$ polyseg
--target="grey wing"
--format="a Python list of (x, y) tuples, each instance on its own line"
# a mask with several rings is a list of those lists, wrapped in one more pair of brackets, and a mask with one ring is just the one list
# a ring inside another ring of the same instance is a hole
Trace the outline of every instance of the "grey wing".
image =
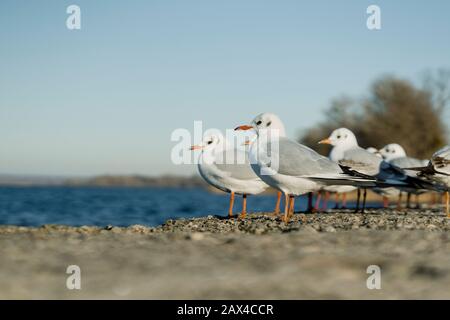
[(246, 180), (250, 180), (259, 179), (251, 167), (248, 157), (248, 153), (242, 150), (234, 149), (234, 154), (226, 151), (216, 154), (216, 160), (215, 164), (218, 169), (224, 172), (230, 176), (237, 179)]
[(356, 171), (369, 175), (375, 175), (379, 173), (380, 169), (380, 165), (383, 160), (379, 157), (373, 154), (362, 148), (359, 147), (348, 150), (344, 153), (344, 157), (339, 163)]
[(389, 162), (396, 166), (403, 169), (404, 168), (419, 167), (423, 165), (423, 161), (421, 161), (421, 160), (409, 157), (403, 157), (395, 159), (394, 159)]
[[(309, 176), (317, 174), (325, 174), (327, 173), (334, 174), (342, 172), (338, 165), (327, 158), (320, 155), (311, 149), (287, 138), (280, 138), (279, 142), (278, 173), (293, 176)], [(273, 161), (271, 161), (271, 165), (273, 168)]]
[(446, 175), (450, 175), (450, 146), (446, 146), (438, 151), (432, 156), (431, 161), (436, 171), (442, 173)]

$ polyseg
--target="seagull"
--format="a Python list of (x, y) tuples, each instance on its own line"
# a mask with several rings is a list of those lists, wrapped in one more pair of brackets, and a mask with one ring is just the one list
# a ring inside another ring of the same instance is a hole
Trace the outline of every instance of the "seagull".
[(446, 213), (448, 218), (450, 218), (450, 208), (449, 210), (450, 197), (450, 146), (446, 146), (439, 150), (434, 153), (429, 161), (427, 166), (423, 167), (413, 168), (409, 168), (407, 169), (418, 171), (418, 176), (425, 178), (438, 184), (441, 188), (441, 190), (445, 192), (446, 196)]
[(394, 143), (385, 146), (379, 150), (380, 155), (384, 158), (384, 160), (395, 165), (400, 168), (417, 167), (423, 165), (424, 161), (425, 160), (421, 160), (407, 156), (405, 150), (401, 145)]
[(254, 195), (262, 192), (269, 187), (269, 186), (260, 179), (253, 171), (248, 161), (248, 153), (244, 150), (233, 148), (227, 140), (218, 132), (213, 134), (206, 134), (203, 139), (201, 144), (191, 146), (189, 150), (201, 150), (201, 154), (199, 155), (198, 168), (200, 174), (203, 179), (211, 185), (220, 190), (230, 193), (229, 217), (233, 217), (233, 209), (235, 194), (242, 195), (243, 199), (243, 205), (240, 217), (243, 218), (246, 216), (246, 203), (247, 195)]
[[(403, 187), (422, 188), (426, 187), (433, 190), (433, 185), (413, 176), (409, 176), (401, 169), (392, 164), (388, 163), (378, 156), (364, 149), (359, 146), (356, 137), (353, 132), (346, 128), (340, 128), (333, 131), (329, 137), (318, 142), (324, 144), (330, 144), (334, 147), (329, 155), (338, 160), (346, 172), (350, 172), (356, 174), (361, 174), (366, 177), (370, 176), (376, 178), (378, 183), (384, 187)], [(362, 212), (364, 212), (367, 193), (366, 187), (364, 188)], [(358, 197), (356, 211), (359, 211), (359, 204), (360, 192), (358, 189)]]
[(272, 113), (263, 113), (254, 118), (250, 125), (240, 125), (234, 130), (255, 130), (257, 137), (250, 145), (249, 154), (250, 162), (253, 170), (265, 183), (284, 193), (286, 199), (284, 216), (283, 220), (287, 223), (293, 213), (295, 196), (317, 191), (327, 185), (335, 185), (339, 184), (354, 185), (375, 186), (375, 180), (366, 178), (352, 176), (344, 173), (338, 164), (305, 146), (285, 137), (284, 127), (279, 117)]
[[(337, 186), (327, 186), (322, 189), (327, 192), (336, 193), (336, 207), (337, 209), (338, 205), (339, 194), (342, 193), (342, 204), (344, 209), (346, 206), (346, 193), (354, 191), (357, 188), (353, 186), (339, 185), (335, 185)], [(338, 153), (336, 153), (330, 152), (329, 159), (337, 163), (341, 160)], [(375, 148), (369, 148), (365, 149), (369, 151), (369, 152), (377, 154), (378, 150)], [(325, 203), (324, 207), (326, 208), (327, 196), (327, 194), (325, 194)], [(319, 195), (320, 197), (320, 192)]]
[[(399, 189), (393, 187), (379, 188), (377, 187), (372, 189), (372, 191), (382, 196), (383, 200), (383, 207), (388, 209), (389, 205), (389, 198), (397, 196), (400, 196), (401, 193)], [(369, 147), (365, 149), (370, 153), (374, 154), (380, 158), (384, 157), (380, 154), (379, 150), (373, 147)], [(400, 202), (398, 202), (397, 207), (399, 210), (400, 206)]]
[[(406, 152), (400, 144), (392, 143), (385, 146), (379, 150), (379, 154), (383, 157), (384, 160), (402, 169), (410, 167), (418, 167), (423, 166), (425, 160), (421, 160), (414, 158), (406, 156)], [(401, 188), (399, 194), (399, 208), (401, 203), (401, 191), (407, 192), (407, 207), (410, 208), (410, 199), (411, 193), (415, 194), (417, 198), (421, 194), (427, 191), (413, 188)], [(407, 174), (413, 174), (413, 172), (405, 170)]]

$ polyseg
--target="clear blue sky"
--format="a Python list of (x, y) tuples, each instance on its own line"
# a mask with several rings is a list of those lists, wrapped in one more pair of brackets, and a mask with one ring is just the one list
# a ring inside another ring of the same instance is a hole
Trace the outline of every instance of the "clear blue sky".
[[(367, 1), (359, 0), (347, 1), (179, 0), (117, 1), (97, 0), (47, 1), (1, 0), (0, 8), (0, 173), (63, 175), (86, 175), (108, 173), (137, 173), (150, 174), (195, 172), (195, 167), (176, 167), (170, 163), (171, 133), (175, 128), (192, 129), (194, 120), (203, 120), (205, 127), (228, 128), (247, 122), (257, 113), (271, 111), (278, 113), (285, 122), (291, 137), (320, 119), (331, 98), (343, 94), (362, 95), (375, 78), (387, 72), (415, 80), (423, 70), (450, 66), (450, 1)], [(366, 9), (369, 4), (378, 4), (382, 11), (382, 30), (370, 32), (366, 27)], [(66, 6), (77, 3), (81, 8), (82, 30), (71, 31), (66, 28)]]

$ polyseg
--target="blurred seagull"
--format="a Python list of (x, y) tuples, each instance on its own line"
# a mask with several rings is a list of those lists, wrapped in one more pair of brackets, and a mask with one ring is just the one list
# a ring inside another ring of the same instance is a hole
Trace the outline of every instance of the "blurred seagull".
[(211, 185), (220, 190), (230, 193), (229, 217), (233, 217), (233, 207), (235, 194), (242, 195), (243, 199), (243, 205), (240, 217), (246, 217), (246, 201), (247, 195), (253, 195), (261, 193), (268, 187), (253, 171), (248, 161), (248, 152), (235, 148), (234, 149), (221, 133), (215, 133), (213, 134), (206, 134), (203, 139), (201, 144), (191, 146), (190, 150), (201, 150), (198, 163), (198, 170), (203, 179)]
[[(414, 158), (406, 156), (406, 152), (400, 144), (392, 143), (385, 146), (379, 150), (379, 154), (383, 157), (384, 160), (398, 167), (403, 169), (411, 167), (418, 167), (423, 166), (425, 160), (421, 160)], [(400, 188), (399, 195), (398, 207), (400, 208), (401, 204), (401, 191), (407, 192), (407, 208), (411, 207), (410, 206), (410, 197), (411, 193), (415, 194), (417, 198), (421, 193), (428, 191), (412, 188)], [(410, 175), (414, 175), (412, 171), (405, 170), (406, 173)], [(417, 207), (418, 205), (418, 200), (416, 197)]]
[[(333, 147), (330, 154), (333, 158), (337, 159), (347, 173), (359, 174), (363, 177), (375, 177), (380, 185), (384, 187), (394, 186), (395, 187), (405, 187), (420, 188), (427, 187), (432, 189), (432, 185), (412, 176), (408, 176), (403, 170), (385, 161), (380, 157), (360, 147), (353, 132), (346, 128), (340, 128), (333, 131), (329, 137), (320, 141), (319, 143), (326, 144), (331, 144)], [(366, 187), (364, 188), (362, 212), (364, 212), (367, 193)], [(358, 198), (356, 208), (357, 212), (359, 209), (359, 204), (360, 192), (358, 188)]]
[(441, 190), (445, 192), (446, 196), (446, 213), (448, 218), (450, 218), (450, 211), (449, 207), (450, 199), (450, 146), (446, 146), (434, 153), (429, 161), (427, 166), (423, 167), (409, 168), (407, 169), (418, 171), (418, 176), (425, 178), (438, 184), (441, 188)]
[(263, 113), (254, 118), (250, 125), (241, 125), (234, 130), (256, 130), (257, 138), (251, 143), (249, 153), (251, 165), (256, 174), (267, 184), (284, 193), (285, 198), (290, 200), (285, 202), (285, 210), (284, 221), (288, 222), (293, 212), (295, 197), (307, 193), (317, 191), (327, 185), (335, 185), (339, 184), (372, 186), (376, 185), (373, 178), (354, 177), (344, 173), (338, 164), (321, 155), (309, 148), (285, 137), (284, 127), (278, 116), (272, 113)]
[[(382, 196), (383, 200), (383, 207), (388, 209), (389, 205), (389, 198), (396, 196), (400, 196), (401, 193), (399, 189), (393, 187), (379, 188), (377, 187), (372, 189), (372, 191)], [(381, 158), (383, 158), (384, 157), (380, 154), (379, 150), (373, 147), (369, 147), (365, 149), (371, 153), (372, 153)], [(400, 208), (400, 204), (398, 201), (397, 207), (398, 209)]]
[[(343, 193), (342, 194), (342, 208), (346, 208), (346, 193), (356, 190), (357, 188), (353, 186), (343, 185), (337, 185), (333, 186), (327, 186), (322, 189), (322, 190), (326, 192), (325, 195), (324, 204), (322, 209), (325, 210), (327, 207), (328, 193), (336, 193), (335, 208), (338, 208), (339, 194)], [(329, 156), (330, 160), (335, 161), (333, 162), (339, 163), (339, 158), (338, 154), (330, 152)], [(378, 152), (378, 150), (374, 148), (375, 152)], [(319, 192), (318, 198), (320, 197), (320, 193)]]

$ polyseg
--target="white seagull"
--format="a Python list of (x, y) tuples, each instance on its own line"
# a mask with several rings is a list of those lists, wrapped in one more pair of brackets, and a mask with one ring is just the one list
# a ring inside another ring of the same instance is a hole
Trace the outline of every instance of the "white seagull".
[(284, 127), (279, 117), (271, 113), (263, 113), (254, 118), (250, 125), (241, 125), (234, 130), (256, 130), (257, 138), (251, 143), (249, 153), (251, 165), (256, 174), (267, 184), (284, 193), (289, 200), (285, 202), (285, 210), (284, 221), (288, 222), (293, 212), (295, 197), (310, 192), (317, 191), (327, 185), (335, 185), (339, 184), (372, 186), (376, 183), (371, 179), (351, 176), (343, 173), (339, 165), (309, 148), (285, 137)]
[[(392, 197), (396, 196), (400, 196), (401, 193), (399, 189), (393, 187), (381, 188), (376, 187), (372, 189), (372, 191), (382, 196), (383, 200), (383, 207), (388, 209), (389, 205), (389, 198)], [(373, 147), (369, 147), (365, 149), (371, 153), (372, 153), (381, 158), (383, 158), (384, 157), (380, 154), (379, 150)], [(400, 202), (398, 202), (397, 207), (398, 209), (400, 206)]]
[(201, 144), (191, 146), (190, 150), (201, 150), (198, 163), (198, 169), (202, 178), (211, 185), (220, 190), (230, 193), (229, 217), (233, 217), (234, 194), (243, 195), (243, 206), (241, 216), (242, 218), (246, 216), (246, 201), (247, 195), (254, 195), (263, 192), (268, 186), (253, 171), (249, 164), (247, 151), (231, 147), (230, 143), (219, 133), (205, 135)]
[[(392, 143), (385, 146), (379, 150), (379, 154), (382, 156), (384, 160), (398, 167), (403, 169), (411, 167), (418, 167), (423, 166), (425, 160), (421, 160), (407, 156), (406, 152), (402, 146), (396, 143)], [(409, 209), (410, 197), (411, 193), (415, 194), (417, 198), (421, 193), (428, 191), (414, 188), (400, 188), (398, 191), (399, 195), (398, 207), (402, 206), (401, 205), (401, 191), (407, 192), (407, 206)], [(405, 170), (406, 173), (410, 175), (415, 173), (408, 170)]]
[(450, 208), (449, 210), (450, 202), (450, 146), (446, 146), (434, 153), (431, 158), (426, 167), (412, 168), (408, 168), (410, 169), (419, 171), (418, 176), (423, 177), (438, 184), (440, 186), (441, 190), (445, 192), (446, 196), (446, 213), (448, 218), (450, 218)]
[[(339, 163), (344, 166), (350, 171), (354, 173), (360, 173), (366, 176), (370, 176), (375, 177), (380, 184), (385, 186), (421, 188), (426, 186), (432, 190), (432, 185), (417, 178), (408, 175), (401, 169), (385, 161), (379, 156), (364, 149), (359, 146), (356, 137), (353, 132), (346, 128), (340, 128), (333, 131), (329, 137), (320, 141), (319, 143), (330, 144), (333, 146), (331, 154), (335, 159), (339, 159)], [(362, 211), (364, 211), (367, 192), (366, 188), (364, 188), (363, 204)], [(360, 192), (358, 188), (358, 197), (356, 211), (359, 209), (359, 198)]]

